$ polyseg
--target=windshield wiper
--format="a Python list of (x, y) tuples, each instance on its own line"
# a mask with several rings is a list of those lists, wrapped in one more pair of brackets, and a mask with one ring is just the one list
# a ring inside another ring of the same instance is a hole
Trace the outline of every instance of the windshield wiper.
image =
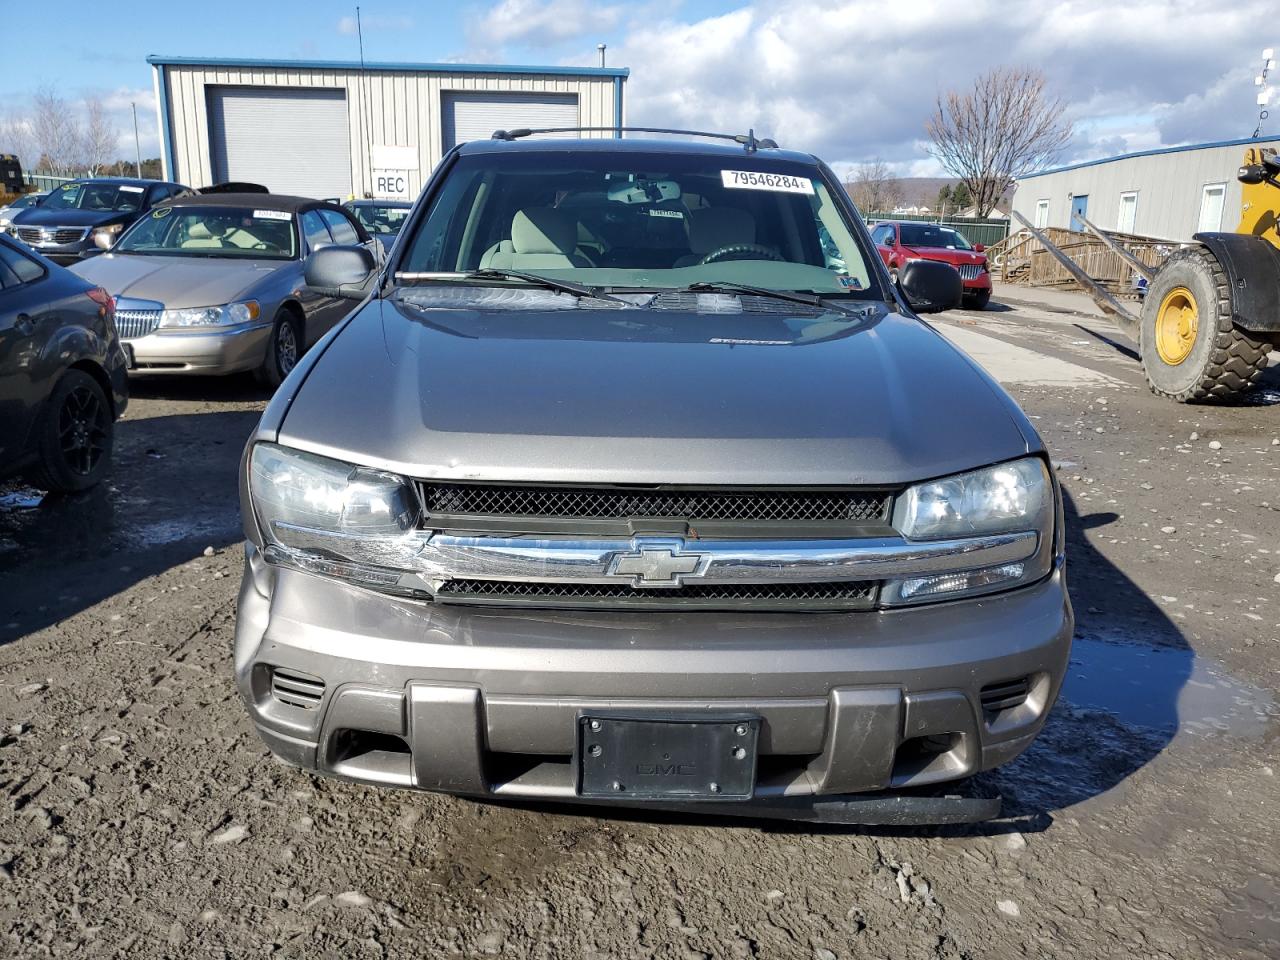
[(697, 281), (684, 288), (685, 292), (734, 293), (744, 293), (808, 305), (825, 309), (834, 308), (848, 314), (861, 312), (838, 302), (826, 300), (819, 295), (761, 287), (732, 281)]
[(633, 303), (605, 292), (597, 287), (520, 271), (501, 268), (484, 268), (441, 279), (482, 280), (491, 279), (505, 279), (521, 281), (547, 289), (569, 294), (582, 298), (587, 298), (614, 302), (627, 307), (635, 307)]

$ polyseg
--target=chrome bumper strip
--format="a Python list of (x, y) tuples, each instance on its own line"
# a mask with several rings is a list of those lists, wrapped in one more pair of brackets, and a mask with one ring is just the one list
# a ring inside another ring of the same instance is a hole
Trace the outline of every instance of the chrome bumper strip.
[(275, 538), (285, 548), (414, 574), (433, 589), (446, 580), (463, 579), (614, 584), (623, 583), (638, 588), (675, 588), (686, 584), (770, 584), (868, 580), (935, 575), (1020, 562), (1036, 554), (1039, 536), (1034, 531), (928, 542), (910, 542), (898, 537), (834, 540), (753, 541), (745, 540), (696, 540), (648, 536), (629, 539), (572, 540), (455, 536), (415, 530), (397, 537), (367, 537), (333, 533), (276, 521), (271, 528)]

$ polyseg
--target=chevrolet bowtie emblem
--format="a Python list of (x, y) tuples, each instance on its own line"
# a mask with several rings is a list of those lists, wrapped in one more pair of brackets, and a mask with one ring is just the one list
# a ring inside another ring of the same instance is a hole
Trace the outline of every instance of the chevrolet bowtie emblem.
[(681, 587), (685, 576), (702, 576), (711, 557), (702, 553), (684, 553), (682, 541), (664, 541), (659, 543), (636, 543), (633, 551), (614, 553), (608, 572), (612, 576), (631, 576), (631, 585), (636, 588), (648, 587), (671, 588)]

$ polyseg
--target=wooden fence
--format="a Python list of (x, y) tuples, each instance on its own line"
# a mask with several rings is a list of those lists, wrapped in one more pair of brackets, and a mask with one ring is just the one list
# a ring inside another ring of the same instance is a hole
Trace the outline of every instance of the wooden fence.
[[(1019, 230), (987, 250), (994, 277), (1004, 282), (1036, 286), (1068, 286), (1076, 282), (1069, 272), (1056, 260), (1025, 230)], [(1138, 285), (1137, 272), (1099, 239), (1091, 234), (1058, 228), (1042, 228), (1047, 238), (1090, 276), (1113, 293), (1122, 294), (1136, 292)], [(1107, 234), (1143, 263), (1158, 268), (1167, 256), (1179, 247), (1179, 243), (1117, 233)]]

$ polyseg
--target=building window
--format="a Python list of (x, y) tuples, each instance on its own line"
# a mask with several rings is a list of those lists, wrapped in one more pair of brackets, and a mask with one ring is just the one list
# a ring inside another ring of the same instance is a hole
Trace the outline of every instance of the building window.
[(1203, 188), (1197, 232), (1212, 232), (1221, 230), (1225, 196), (1225, 182), (1224, 183), (1206, 184)]
[(1034, 224), (1037, 229), (1048, 227), (1049, 209), (1050, 200), (1046, 198), (1037, 200), (1035, 212)]
[(1133, 234), (1135, 231), (1136, 209), (1138, 194), (1137, 190), (1120, 193), (1119, 208), (1117, 220), (1117, 231), (1121, 233)]

